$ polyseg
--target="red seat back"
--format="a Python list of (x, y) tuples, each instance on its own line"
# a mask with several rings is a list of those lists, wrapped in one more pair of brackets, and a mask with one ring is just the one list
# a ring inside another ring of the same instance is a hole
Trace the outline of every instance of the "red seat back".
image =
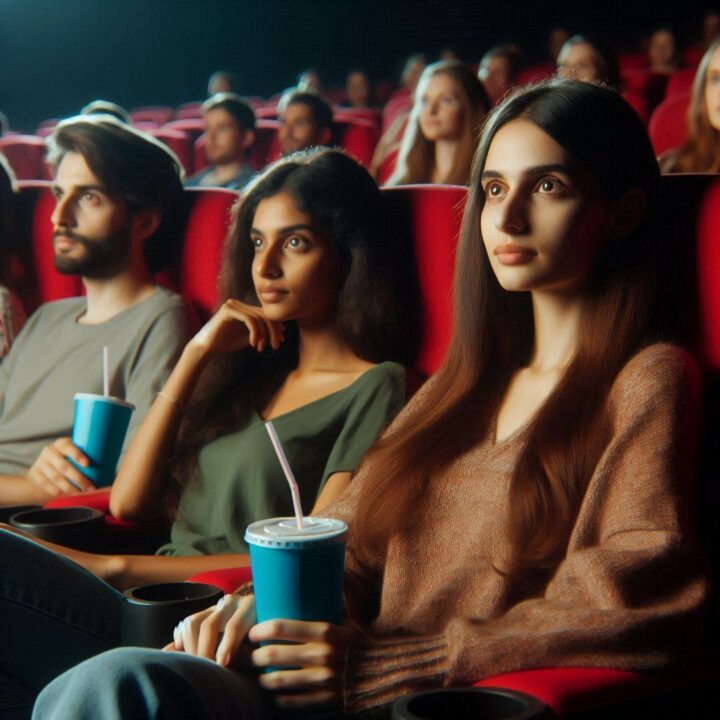
[(204, 320), (216, 309), (218, 301), (218, 291), (217, 282), (222, 260), (225, 239), (231, 218), (231, 209), (238, 197), (237, 192), (221, 189), (201, 189), (192, 188), (184, 190), (184, 201), (186, 205), (186, 219), (182, 241), (181, 257), (177, 275), (179, 281), (176, 290), (193, 305)]
[(204, 132), (204, 120), (200, 117), (196, 118), (178, 119), (166, 123), (163, 126), (164, 129), (179, 130), (187, 133), (191, 137), (193, 141)]
[(414, 185), (383, 188), (382, 192), (389, 202), (403, 211), (403, 215), (409, 222), (412, 235), (421, 297), (422, 339), (416, 369), (425, 375), (431, 375), (442, 365), (452, 333), (452, 290), (456, 248), (467, 192), (466, 187), (443, 185)]
[(196, 119), (202, 117), (202, 109), (201, 111), (202, 102), (198, 101), (199, 102), (190, 102), (180, 105), (176, 110), (174, 114), (175, 119), (179, 120), (184, 119)]
[(40, 180), (49, 178), (44, 162), (46, 147), (44, 140), (36, 136), (24, 135), (13, 135), (0, 138), (0, 150), (6, 157), (18, 180)]
[(696, 261), (700, 323), (699, 354), (705, 366), (711, 368), (716, 372), (720, 372), (720, 180), (714, 179), (703, 194), (698, 210), (696, 240)]
[(51, 216), (55, 206), (55, 201), (47, 181), (22, 182), (17, 200), (17, 211), (20, 261), (24, 268), (25, 277), (20, 288), (23, 303), (27, 310), (33, 311), (40, 303), (81, 295), (84, 288), (79, 277), (61, 274), (55, 270), (52, 237), (53, 230)]
[(193, 174), (194, 158), (191, 137), (186, 131), (171, 129), (166, 126), (164, 127), (151, 130), (148, 133), (161, 141), (173, 151), (180, 161), (187, 175)]
[(173, 109), (165, 106), (146, 106), (135, 108), (130, 112), (130, 116), (133, 123), (144, 122), (150, 122), (155, 123), (158, 127), (172, 120), (174, 115)]
[(648, 131), (655, 151), (658, 155), (667, 150), (680, 146), (686, 141), (688, 132), (687, 127), (687, 114), (690, 98), (689, 94), (685, 93), (670, 97), (659, 104), (652, 114), (648, 126)]
[(674, 72), (669, 79), (665, 92), (665, 98), (669, 98), (679, 94), (690, 93), (696, 72), (695, 66), (689, 68), (682, 68)]

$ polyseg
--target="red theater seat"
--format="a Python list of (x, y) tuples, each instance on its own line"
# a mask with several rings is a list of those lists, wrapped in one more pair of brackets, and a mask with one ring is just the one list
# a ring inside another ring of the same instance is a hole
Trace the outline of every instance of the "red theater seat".
[(336, 117), (333, 122), (334, 132), (337, 139), (337, 144), (364, 166), (369, 166), (378, 138), (378, 132), (376, 124), (372, 121), (360, 119)]
[(204, 132), (204, 120), (200, 117), (195, 118), (191, 118), (171, 120), (163, 125), (164, 129), (180, 130), (187, 133), (191, 137), (193, 141), (201, 134)]
[(198, 101), (196, 102), (190, 102), (180, 105), (176, 110), (174, 115), (175, 119), (196, 119), (202, 117), (202, 112), (201, 110), (202, 102)]
[(175, 112), (172, 108), (163, 106), (146, 106), (136, 108), (130, 111), (130, 116), (133, 123), (144, 122), (150, 122), (155, 123), (158, 127), (172, 120)]
[(665, 92), (665, 99), (670, 98), (680, 94), (690, 93), (696, 72), (696, 67), (682, 68), (673, 73), (670, 77)]
[(45, 141), (40, 137), (28, 135), (13, 135), (0, 137), (0, 150), (6, 157), (18, 180), (40, 180), (49, 178), (44, 162), (46, 150)]
[(548, 62), (530, 66), (524, 69), (518, 74), (517, 83), (519, 85), (536, 82), (552, 76), (556, 72), (557, 68), (555, 64)]
[(687, 114), (690, 98), (688, 93), (671, 96), (659, 104), (652, 114), (648, 126), (648, 131), (655, 151), (658, 155), (665, 151), (682, 145), (687, 138)]
[(193, 144), (190, 136), (187, 132), (175, 129), (171, 129), (166, 126), (165, 127), (154, 129), (149, 131), (151, 135), (160, 140), (173, 151), (180, 161), (187, 175), (193, 174), (194, 165)]

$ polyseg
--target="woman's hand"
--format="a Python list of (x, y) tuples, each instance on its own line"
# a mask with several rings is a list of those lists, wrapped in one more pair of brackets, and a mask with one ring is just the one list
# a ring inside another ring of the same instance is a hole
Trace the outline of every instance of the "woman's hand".
[(206, 352), (228, 352), (241, 350), (249, 345), (260, 352), (269, 346), (277, 350), (284, 339), (284, 328), (282, 323), (271, 321), (264, 316), (261, 308), (249, 305), (229, 298), (188, 344), (199, 348)]
[(48, 495), (55, 497), (63, 495), (72, 495), (95, 489), (94, 485), (66, 459), (71, 458), (82, 467), (88, 467), (90, 463), (85, 454), (73, 444), (69, 437), (61, 437), (48, 446), (44, 447), (37, 459), (27, 472), (26, 477)]
[(339, 626), (324, 622), (310, 622), (291, 620), (270, 620), (251, 627), (248, 638), (253, 643), (289, 642), (294, 644), (267, 644), (253, 651), (251, 656), (252, 662), (257, 668), (280, 667), (292, 668), (275, 670), (260, 675), (259, 680), (262, 687), (274, 693), (277, 704), (284, 707), (299, 707), (341, 703), (344, 668), (347, 647), (358, 632), (354, 626), (347, 625)]
[(189, 616), (176, 627), (174, 634), (174, 640), (163, 649), (181, 651), (215, 661), (224, 666), (237, 666), (247, 664), (247, 649), (243, 642), (249, 630), (255, 622), (255, 613), (254, 596), (225, 595), (215, 606)]

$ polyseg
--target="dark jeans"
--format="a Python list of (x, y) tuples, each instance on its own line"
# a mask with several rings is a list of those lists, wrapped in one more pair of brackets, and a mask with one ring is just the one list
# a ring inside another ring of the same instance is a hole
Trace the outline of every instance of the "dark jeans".
[(122, 594), (77, 564), (26, 539), (5, 531), (0, 531), (0, 672), (19, 681), (36, 693), (58, 675), (86, 659), (118, 645), (120, 641), (121, 608)]

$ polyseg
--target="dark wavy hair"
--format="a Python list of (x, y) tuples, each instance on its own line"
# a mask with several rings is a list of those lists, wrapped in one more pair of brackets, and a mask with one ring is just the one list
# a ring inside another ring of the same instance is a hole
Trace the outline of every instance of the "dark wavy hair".
[[(336, 308), (336, 323), (342, 338), (358, 357), (371, 362), (392, 360), (411, 365), (418, 348), (417, 303), (411, 251), (403, 240), (386, 231), (386, 213), (379, 189), (368, 173), (354, 160), (337, 150), (317, 149), (291, 155), (276, 162), (250, 184), (234, 209), (220, 277), (220, 300), (234, 298), (253, 305), (259, 305), (251, 273), (254, 252), (249, 233), (260, 201), (286, 192), (305, 213), (334, 239), (341, 263), (341, 283)], [(215, 356), (205, 369), (180, 427), (171, 469), (177, 494), (194, 477), (199, 450), (213, 440), (241, 428), (252, 412), (265, 406), (298, 360), (298, 331), (293, 322), (286, 323), (286, 339), (279, 350), (268, 349), (259, 354), (253, 349)]]

